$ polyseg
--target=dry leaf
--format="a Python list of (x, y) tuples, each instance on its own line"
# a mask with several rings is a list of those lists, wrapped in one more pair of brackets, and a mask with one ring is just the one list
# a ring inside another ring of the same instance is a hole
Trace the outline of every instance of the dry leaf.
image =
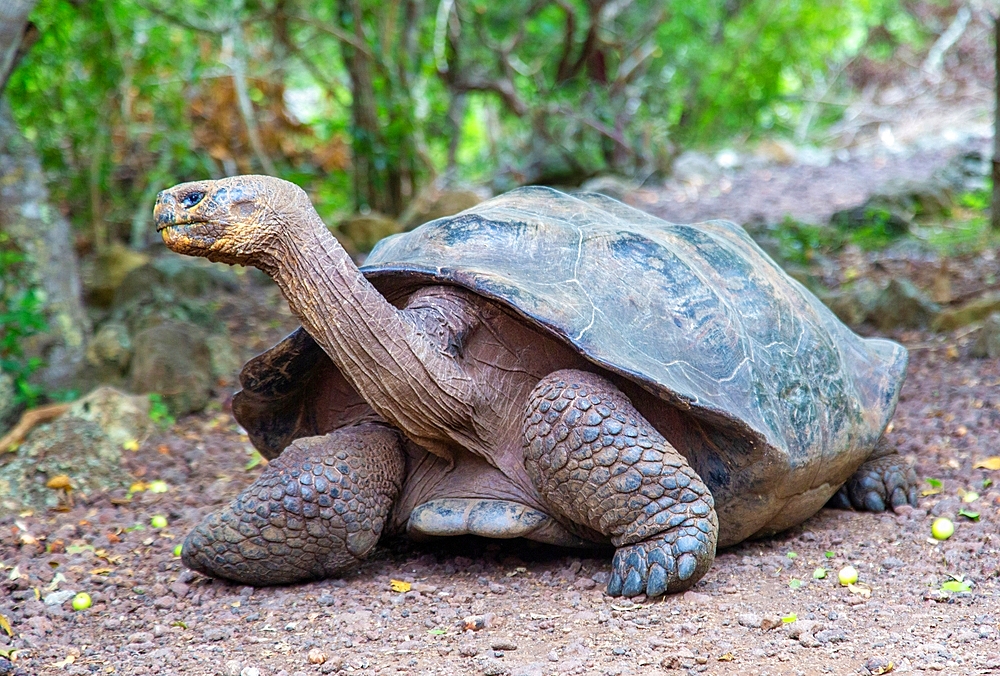
[(718, 660), (720, 661), (729, 662), (733, 661), (734, 657), (734, 656), (731, 652), (727, 652), (719, 657)]
[(889, 662), (888, 664), (879, 667), (872, 671), (873, 676), (877, 676), (889, 673), (894, 670), (894, 662)]
[(122, 446), (124, 450), (131, 451), (139, 451), (139, 443), (137, 439), (130, 439), (125, 441)]
[(977, 469), (1000, 470), (1000, 456), (992, 456), (976, 461), (972, 468)]
[(411, 587), (410, 583), (404, 581), (392, 579), (390, 582), (390, 587), (392, 591), (402, 593), (410, 591)]
[(872, 591), (869, 587), (863, 585), (857, 584), (851, 584), (847, 586), (851, 593), (859, 596), (866, 599), (871, 597)]
[(0, 628), (10, 637), (14, 636), (10, 623), (7, 617), (0, 612)]

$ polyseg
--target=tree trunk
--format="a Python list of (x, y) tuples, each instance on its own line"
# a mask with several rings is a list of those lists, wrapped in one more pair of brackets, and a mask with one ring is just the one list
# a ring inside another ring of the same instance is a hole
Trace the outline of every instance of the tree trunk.
[[(355, 197), (358, 208), (367, 207), (376, 211), (393, 216), (402, 212), (400, 176), (398, 169), (386, 161), (386, 149), (378, 118), (378, 111), (372, 71), (373, 65), (371, 55), (343, 41), (341, 45), (343, 59), (350, 75), (352, 95), (353, 141), (352, 145)], [(360, 0), (340, 0), (338, 16), (342, 28), (353, 33), (359, 43), (367, 44), (363, 28), (363, 12)]]
[(992, 161), (992, 188), (991, 211), (991, 226), (994, 231), (1000, 231), (1000, 14), (994, 20), (995, 77), (995, 114), (994, 147)]
[[(90, 328), (82, 303), (77, 261), (72, 245), (72, 233), (68, 221), (51, 206), (43, 172), (34, 147), (26, 140), (16, 125), (7, 102), (0, 89), (0, 231), (5, 233), (28, 255), (34, 281), (45, 294), (45, 311), (49, 331), (30, 351), (44, 359), (45, 364), (38, 375), (39, 382), (47, 390), (63, 389), (72, 385), (84, 360), (85, 347)], [(0, 83), (5, 84), (21, 53), (22, 38), (28, 25), (27, 18), (35, 1), (0, 0), (0, 71)]]

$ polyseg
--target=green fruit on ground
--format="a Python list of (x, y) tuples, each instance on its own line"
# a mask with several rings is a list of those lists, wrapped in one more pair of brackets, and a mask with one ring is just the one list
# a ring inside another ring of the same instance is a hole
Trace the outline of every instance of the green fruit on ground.
[(92, 604), (92, 600), (89, 594), (85, 592), (80, 592), (75, 595), (72, 600), (72, 608), (76, 611), (81, 611), (90, 608)]
[(154, 515), (151, 519), (151, 527), (159, 529), (166, 528), (168, 524), (166, 517), (162, 515)]
[(859, 577), (858, 572), (853, 566), (846, 566), (840, 570), (838, 574), (838, 578), (841, 585), (846, 586), (857, 583)]
[(933, 537), (938, 540), (946, 540), (954, 534), (955, 530), (954, 523), (949, 519), (945, 517), (938, 517), (932, 524), (931, 529)]

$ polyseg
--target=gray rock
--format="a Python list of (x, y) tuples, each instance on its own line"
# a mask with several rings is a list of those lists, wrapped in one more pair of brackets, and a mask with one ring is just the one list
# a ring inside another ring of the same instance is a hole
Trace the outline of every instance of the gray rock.
[(240, 357), (236, 346), (228, 334), (216, 334), (207, 337), (206, 343), (210, 356), (211, 372), (212, 378), (215, 383), (229, 384), (234, 382), (241, 368), (243, 361)]
[(166, 322), (143, 330), (134, 337), (134, 354), (130, 374), (130, 387), (135, 392), (160, 394), (175, 417), (203, 409), (208, 402), (212, 381), (212, 363), (205, 333), (196, 326), (185, 322)]
[(499, 659), (492, 657), (480, 657), (476, 659), (480, 670), (485, 676), (508, 676), (511, 670)]
[(72, 590), (60, 590), (51, 592), (45, 595), (43, 601), (46, 606), (57, 606), (62, 604), (71, 599), (75, 596), (76, 591)]
[(4, 433), (10, 421), (16, 411), (15, 396), (15, 389), (14, 380), (12, 376), (0, 370), (0, 436)]
[(86, 355), (87, 363), (97, 382), (113, 384), (119, 384), (125, 375), (131, 356), (131, 340), (126, 326), (119, 322), (110, 321), (102, 325), (87, 346)]
[(789, 638), (797, 639), (804, 634), (813, 634), (823, 627), (819, 622), (810, 620), (798, 620), (785, 626)]
[(745, 613), (739, 615), (737, 619), (739, 625), (742, 626), (752, 628), (760, 628), (762, 623), (762, 618), (760, 615), (752, 613)]
[(814, 634), (815, 639), (822, 644), (842, 642), (847, 641), (847, 636), (843, 629), (835, 628), (831, 628), (819, 631)]
[(1000, 357), (1000, 312), (989, 315), (978, 334), (976, 341), (970, 349), (971, 356), (978, 358), (995, 358)]
[(868, 317), (871, 322), (882, 331), (919, 328), (929, 325), (932, 319), (939, 311), (940, 307), (928, 298), (926, 294), (907, 280), (893, 278), (880, 292)]
[(880, 292), (878, 286), (869, 279), (861, 279), (853, 284), (840, 290), (820, 295), (821, 300), (830, 308), (839, 319), (850, 326), (857, 326), (867, 321), (874, 311)]
[(619, 176), (609, 174), (594, 177), (584, 182), (580, 187), (580, 192), (592, 192), (599, 193), (620, 201), (625, 201), (626, 197), (634, 192), (639, 187), (635, 182)]
[(672, 176), (677, 180), (694, 185), (704, 185), (721, 175), (721, 168), (712, 158), (705, 154), (695, 151), (685, 151), (674, 160), (672, 168)]

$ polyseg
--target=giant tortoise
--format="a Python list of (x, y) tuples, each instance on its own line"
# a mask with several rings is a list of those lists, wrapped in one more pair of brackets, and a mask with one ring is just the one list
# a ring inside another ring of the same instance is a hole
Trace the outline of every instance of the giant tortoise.
[(274, 462), (225, 509), (206, 518), (183, 543), (183, 562), (192, 569), (254, 586), (330, 577), (364, 558), (386, 532), (425, 537), (471, 534), (576, 546), (610, 543), (616, 548), (607, 593), (617, 596), (655, 595), (687, 589), (708, 570), (718, 548), (789, 528), (808, 518), (833, 498), (874, 512), (915, 500), (915, 474), (881, 439), (895, 408), (907, 361), (906, 349), (888, 340), (861, 338), (848, 329), (805, 288), (785, 274), (738, 226), (721, 220), (689, 225), (668, 223), (599, 194), (568, 195), (543, 187), (522, 188), (380, 242), (360, 270), (321, 221), (303, 189), (273, 177), (243, 176), (178, 185), (159, 194), (155, 209), (156, 228), (172, 251), (226, 263), (256, 266), (273, 278), (303, 327), (244, 367), (232, 410), (258, 450)]

